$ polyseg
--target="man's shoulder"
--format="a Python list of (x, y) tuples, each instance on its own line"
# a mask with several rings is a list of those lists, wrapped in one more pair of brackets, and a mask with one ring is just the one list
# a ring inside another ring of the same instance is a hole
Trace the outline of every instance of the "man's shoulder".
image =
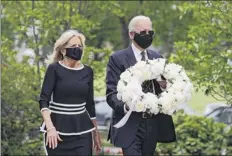
[(118, 58), (116, 57), (121, 57), (125, 56), (126, 53), (128, 49), (127, 48), (120, 50), (116, 51), (111, 54), (111, 57)]
[(150, 49), (147, 49), (147, 51), (155, 57), (158, 58), (163, 58), (163, 57), (158, 51)]

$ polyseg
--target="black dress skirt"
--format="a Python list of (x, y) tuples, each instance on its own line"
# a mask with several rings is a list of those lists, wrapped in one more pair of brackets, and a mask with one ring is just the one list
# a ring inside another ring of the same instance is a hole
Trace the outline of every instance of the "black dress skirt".
[(83, 156), (91, 156), (92, 154), (92, 134), (90, 133), (86, 133), (81, 135), (67, 136), (60, 135), (60, 138), (64, 141), (60, 142), (59, 140), (58, 145), (55, 149), (49, 148), (48, 144), (47, 146), (45, 145), (46, 141), (46, 133), (44, 133), (44, 144), (45, 154), (51, 156), (59, 155), (62, 156)]
[(80, 68), (70, 68), (65, 66), (58, 62), (49, 65), (46, 72), (43, 83), (39, 101), (41, 112), (45, 109), (49, 110), (52, 114), (50, 116), (53, 124), (57, 131), (60, 137), (64, 141), (58, 142), (58, 146), (54, 149), (50, 148), (45, 145), (46, 141), (46, 127), (44, 121), (40, 128), (40, 132), (44, 132), (44, 138), (45, 154), (50, 156), (51, 155), (62, 155), (66, 156), (71, 155), (92, 155), (92, 135), (91, 133), (95, 128), (91, 119), (95, 119), (95, 108), (93, 90), (93, 72), (91, 68), (85, 65)]

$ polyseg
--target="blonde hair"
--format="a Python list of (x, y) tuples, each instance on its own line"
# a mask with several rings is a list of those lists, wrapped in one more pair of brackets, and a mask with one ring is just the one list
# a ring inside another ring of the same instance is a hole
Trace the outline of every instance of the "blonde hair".
[(80, 40), (83, 48), (85, 47), (85, 36), (77, 31), (78, 30), (69, 30), (65, 31), (55, 43), (54, 45), (53, 52), (52, 54), (47, 57), (49, 58), (45, 60), (46, 64), (50, 64), (56, 62), (57, 62), (63, 59), (63, 56), (61, 52), (67, 44), (69, 40), (75, 36), (79, 37)]
[(135, 31), (134, 30), (135, 28), (137, 23), (142, 20), (147, 20), (151, 21), (151, 19), (149, 17), (141, 15), (140, 15), (133, 17), (130, 21), (128, 26), (129, 32)]

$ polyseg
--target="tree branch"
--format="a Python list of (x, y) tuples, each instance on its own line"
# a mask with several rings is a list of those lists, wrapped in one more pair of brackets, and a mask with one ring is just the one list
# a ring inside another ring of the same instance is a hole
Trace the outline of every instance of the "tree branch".
[(125, 18), (126, 17), (119, 17), (120, 22), (121, 26), (121, 33), (122, 37), (123, 41), (122, 39), (123, 42), (124, 48), (128, 47), (129, 43), (129, 39), (127, 25)]
[[(82, 14), (82, 8), (81, 10), (82, 2), (81, 0), (80, 0), (76, 3), (78, 3), (78, 13)], [(85, 1), (84, 0), (84, 2), (85, 2)]]
[(72, 1), (70, 0), (70, 4), (69, 2), (70, 6), (69, 11), (69, 20), (68, 29), (72, 28), (71, 27), (72, 21)]
[[(224, 15), (228, 17), (230, 19), (232, 17), (230, 17), (228, 12), (225, 12), (221, 10), (221, 9), (216, 7), (213, 3), (212, 1), (211, 4), (212, 8), (219, 11)], [(228, 8), (228, 10), (229, 10), (229, 9)]]
[[(35, 49), (34, 49), (36, 56), (35, 60), (37, 68), (38, 79), (39, 85), (38, 83), (38, 88), (40, 88), (40, 87), (41, 83), (40, 85), (41, 80), (40, 67), (39, 60), (41, 60), (36, 58), (40, 56), (39, 53), (38, 40), (38, 36), (35, 32), (35, 19), (33, 15), (32, 17), (32, 24), (33, 34), (35, 45)], [(32, 0), (32, 11), (34, 10), (35, 6), (35, 2), (36, 1)]]
[[(212, 93), (210, 93), (213, 98), (215, 98), (216, 100), (218, 100), (218, 101), (224, 101), (225, 100), (225, 97), (213, 89), (213, 88), (211, 88)], [(218, 95), (219, 97), (221, 97), (222, 99), (217, 98), (214, 94)], [(213, 93), (215, 93), (213, 94)]]

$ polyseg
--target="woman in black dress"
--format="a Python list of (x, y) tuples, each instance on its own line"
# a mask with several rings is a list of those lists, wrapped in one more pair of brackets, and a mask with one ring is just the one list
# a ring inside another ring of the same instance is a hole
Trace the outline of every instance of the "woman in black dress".
[(62, 156), (71, 155), (92, 155), (92, 143), (94, 140), (94, 147), (97, 153), (101, 150), (100, 139), (96, 123), (93, 84), (93, 70), (88, 66), (82, 64), (81, 60), (85, 43), (85, 37), (77, 31), (73, 30), (65, 31), (54, 45), (54, 51), (51, 57), (51, 62), (48, 67), (45, 75), (39, 101), (41, 113), (44, 121), (41, 127), (41, 131), (44, 132), (44, 142), (46, 155), (64, 155)]

